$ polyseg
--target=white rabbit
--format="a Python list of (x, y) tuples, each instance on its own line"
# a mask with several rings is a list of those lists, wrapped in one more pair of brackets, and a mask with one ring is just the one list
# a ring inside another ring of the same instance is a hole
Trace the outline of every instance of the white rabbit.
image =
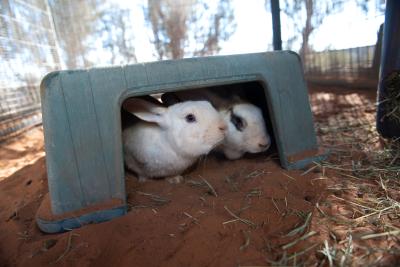
[(260, 108), (255, 105), (243, 100), (236, 94), (229, 90), (225, 90), (197, 89), (193, 90), (180, 91), (173, 93), (167, 93), (162, 96), (162, 100), (167, 104), (178, 103), (176, 102), (191, 100), (205, 100), (209, 101), (216, 107), (224, 121), (228, 126), (227, 132), (224, 141), (217, 149), (222, 151), (227, 158), (232, 160), (240, 158), (246, 153), (259, 153), (267, 150), (271, 143), (270, 137), (266, 129), (265, 122)]
[(131, 98), (124, 102), (123, 107), (142, 120), (123, 131), (123, 141), (124, 157), (127, 167), (138, 175), (139, 181), (144, 181), (149, 178), (157, 178), (162, 177), (175, 176), (180, 174), (191, 165), (201, 156), (207, 154), (215, 147), (221, 143), (224, 139), (227, 126), (210, 103), (206, 101), (189, 101), (177, 104), (167, 107), (163, 107), (138, 98)]

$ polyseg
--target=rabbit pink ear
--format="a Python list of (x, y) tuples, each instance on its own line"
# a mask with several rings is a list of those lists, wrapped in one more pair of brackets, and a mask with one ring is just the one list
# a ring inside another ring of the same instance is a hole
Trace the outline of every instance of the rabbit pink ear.
[(125, 100), (123, 104), (123, 108), (127, 111), (138, 117), (140, 119), (149, 122), (153, 122), (161, 125), (164, 121), (163, 116), (167, 109), (167, 108), (158, 105), (139, 98), (130, 98), (126, 100)]

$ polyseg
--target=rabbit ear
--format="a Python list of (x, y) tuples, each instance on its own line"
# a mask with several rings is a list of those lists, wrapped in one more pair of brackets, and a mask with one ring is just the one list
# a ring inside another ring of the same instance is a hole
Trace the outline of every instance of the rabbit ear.
[(123, 108), (129, 112), (136, 116), (142, 120), (149, 122), (153, 122), (158, 124), (160, 125), (163, 123), (164, 119), (163, 120), (163, 115), (167, 110), (167, 108), (159, 106), (159, 105), (149, 102), (139, 98), (130, 98), (123, 102)]

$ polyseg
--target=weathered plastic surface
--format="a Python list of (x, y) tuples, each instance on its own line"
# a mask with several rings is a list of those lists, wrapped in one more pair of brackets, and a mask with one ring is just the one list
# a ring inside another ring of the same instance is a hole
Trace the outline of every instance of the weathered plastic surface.
[(148, 94), (254, 81), (260, 82), (264, 87), (281, 164), (286, 169), (301, 168), (317, 158), (302, 158), (295, 162), (289, 162), (288, 157), (317, 149), (317, 144), (307, 92), (299, 57), (294, 52), (282, 51), (276, 52), (197, 58), (130, 65), (122, 67), (98, 68), (87, 70), (63, 71), (50, 73), (42, 81), (41, 92), (49, 188), (52, 212), (57, 215), (76, 210), (113, 198), (125, 200), (124, 170), (121, 138), (120, 109), (121, 103), (128, 97)]
[(49, 220), (44, 219), (40, 216), (37, 216), (36, 219), (39, 229), (47, 233), (57, 233), (69, 231), (73, 229), (81, 227), (88, 224), (105, 222), (120, 216), (125, 215), (127, 211), (126, 207), (119, 206), (111, 209), (105, 209), (87, 213), (82, 215), (78, 217), (66, 217), (61, 219)]

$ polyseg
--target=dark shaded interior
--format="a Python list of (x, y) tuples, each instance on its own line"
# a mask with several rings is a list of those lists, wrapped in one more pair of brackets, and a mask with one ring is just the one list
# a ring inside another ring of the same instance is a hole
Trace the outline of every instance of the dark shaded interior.
[[(271, 155), (277, 152), (277, 148), (270, 114), (264, 87), (262, 83), (257, 81), (240, 83), (233, 84), (223, 85), (208, 87), (215, 91), (219, 96), (224, 97), (231, 97), (228, 95), (224, 95), (227, 91), (231, 94), (237, 94), (241, 99), (246, 100), (255, 105), (261, 108), (266, 125), (267, 131), (270, 136), (271, 140), (271, 146), (266, 152), (252, 155), (248, 153), (244, 157), (256, 157), (260, 154), (265, 155)], [(122, 129), (129, 127), (137, 121), (137, 118), (130, 113), (126, 111), (121, 107), (121, 121)], [(136, 96), (152, 102), (158, 103), (158, 101), (160, 94), (154, 95)], [(191, 88), (190, 90), (196, 89), (197, 88)], [(202, 88), (197, 89), (202, 90)]]

